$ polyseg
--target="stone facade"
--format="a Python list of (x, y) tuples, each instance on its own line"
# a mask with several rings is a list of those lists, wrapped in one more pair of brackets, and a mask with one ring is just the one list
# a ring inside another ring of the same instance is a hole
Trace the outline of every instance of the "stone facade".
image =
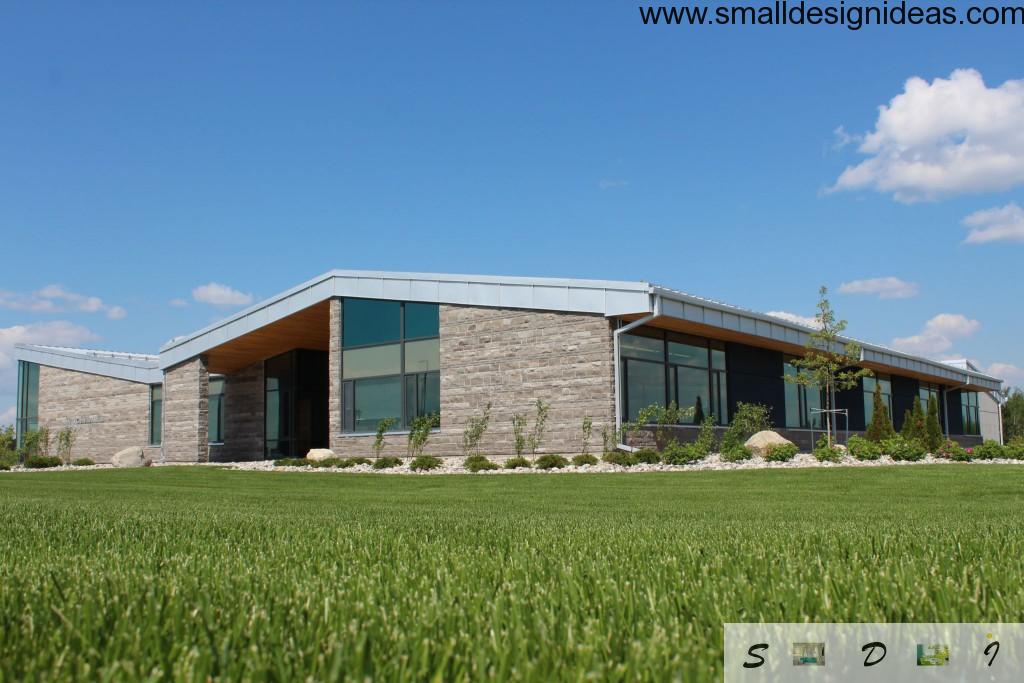
[(342, 299), (335, 298), (330, 301), (330, 322), (328, 372), (328, 400), (329, 422), (328, 430), (329, 447), (337, 453), (343, 446), (341, 409), (342, 395), (341, 369), (342, 359)]
[[(589, 414), (594, 423), (590, 452), (600, 452), (601, 426), (614, 427), (612, 326), (604, 316), (523, 310), (440, 305), (441, 429), (429, 439), (426, 453), (445, 456), (461, 455), (462, 433), (469, 419), (480, 414), (487, 402), (492, 402), (490, 426), (479, 449), (488, 455), (502, 457), (514, 454), (512, 416), (518, 412), (527, 418), (527, 431), (533, 428), (537, 398), (550, 404), (546, 433), (538, 453), (574, 454), (581, 450), (582, 419)], [(332, 448), (338, 456), (370, 455), (373, 437), (345, 437), (332, 430)], [(397, 433), (386, 438), (385, 454), (405, 455), (406, 435)]]
[(163, 399), (163, 460), (170, 462), (205, 462), (209, 460), (208, 437), (208, 388), (209, 378), (205, 359), (200, 356), (166, 369), (164, 378)]
[(263, 459), (264, 449), (264, 415), (265, 395), (263, 361), (253, 364), (237, 372), (225, 376), (224, 399), (224, 444), (210, 444), (210, 461), (232, 462), (258, 460)]
[(57, 430), (70, 427), (75, 431), (75, 439), (71, 452), (71, 459), (89, 458), (98, 463), (109, 463), (116, 452), (129, 447), (142, 447), (146, 458), (156, 460), (160, 459), (160, 446), (149, 446), (150, 387), (145, 384), (70, 370), (40, 365), (39, 380), (39, 425), (51, 430), (51, 454), (55, 454), (55, 439)]

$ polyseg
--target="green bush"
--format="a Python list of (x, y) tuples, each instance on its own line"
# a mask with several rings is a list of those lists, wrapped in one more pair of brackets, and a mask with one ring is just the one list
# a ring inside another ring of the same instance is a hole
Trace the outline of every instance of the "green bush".
[(784, 462), (792, 460), (799, 451), (798, 447), (794, 444), (788, 443), (783, 444), (769, 444), (765, 450), (765, 454), (764, 459), (773, 462)]
[(347, 460), (336, 457), (329, 457), (321, 460), (312, 462), (312, 466), (318, 468), (346, 468), (351, 466), (351, 463)]
[(707, 453), (703, 451), (702, 445), (698, 443), (688, 443), (684, 444), (677, 441), (671, 441), (661, 453), (663, 461), (667, 464), (674, 465), (682, 465), (694, 463), (706, 457)]
[(715, 424), (715, 417), (709, 415), (703, 421), (694, 444), (699, 453), (703, 456), (707, 456), (714, 451), (716, 443)]
[(424, 455), (420, 455), (413, 459), (409, 466), (411, 471), (427, 471), (436, 469), (442, 466), (442, 461), (438, 458), (434, 456)]
[(493, 470), (499, 469), (499, 466), (481, 454), (475, 454), (466, 457), (463, 462), (463, 466), (469, 471), (474, 473), (482, 471)]
[(360, 456), (356, 456), (348, 459), (348, 466), (365, 465), (372, 465), (373, 461), (368, 458)]
[(95, 462), (89, 458), (78, 458), (72, 462), (72, 465), (77, 466), (90, 466), (95, 465)]
[(5, 462), (0, 462), (0, 471), (9, 471), (12, 467)]
[(878, 460), (882, 454), (882, 449), (880, 444), (866, 438), (855, 436), (851, 436), (848, 441), (847, 446), (849, 452), (851, 456), (858, 460), (867, 461), (871, 461)]
[(918, 461), (924, 458), (926, 454), (926, 450), (921, 442), (908, 440), (899, 435), (882, 442), (882, 451), (890, 456), (893, 460), (902, 461)]
[(1005, 449), (1002, 445), (995, 441), (987, 440), (980, 445), (974, 448), (973, 457), (976, 459), (984, 460), (1001, 459), (1006, 457)]
[(56, 456), (51, 456), (37, 455), (28, 457), (25, 461), (24, 466), (31, 469), (39, 469), (57, 467), (63, 463), (60, 458)]
[(969, 455), (960, 444), (952, 440), (946, 440), (939, 448), (935, 454), (938, 457), (958, 461), (965, 462), (970, 460)]
[(842, 450), (837, 446), (830, 446), (827, 436), (821, 436), (813, 452), (814, 457), (820, 462), (839, 462), (842, 458)]
[(1024, 460), (1024, 437), (1016, 437), (1009, 442), (1004, 448), (1005, 452), (1005, 457), (1018, 460)]
[(400, 458), (391, 456), (384, 456), (373, 461), (372, 466), (373, 470), (379, 470), (388, 469), (400, 466), (402, 462)]
[(739, 462), (749, 460), (753, 454), (751, 449), (741, 444), (737, 444), (732, 446), (720, 453), (720, 458), (727, 462)]
[(604, 455), (603, 459), (606, 463), (626, 467), (631, 467), (637, 464), (638, 461), (634, 453), (622, 451), (612, 451)]
[(274, 467), (294, 467), (315, 466), (316, 463), (305, 458), (282, 458), (274, 461)]
[(525, 457), (517, 455), (505, 461), (504, 468), (507, 469), (530, 468), (532, 466), (530, 461)]
[(736, 413), (722, 438), (720, 446), (722, 452), (732, 451), (736, 446), (742, 446), (755, 433), (771, 429), (770, 409), (766, 406), (760, 404), (738, 403)]
[(635, 456), (637, 463), (648, 464), (657, 464), (661, 462), (662, 458), (656, 450), (643, 448), (637, 450), (632, 454)]
[(537, 469), (560, 469), (569, 465), (569, 461), (564, 456), (553, 454), (546, 454), (536, 458), (534, 465)]
[(895, 436), (896, 434), (888, 408), (883, 401), (881, 393), (881, 383), (875, 381), (875, 386), (873, 394), (873, 407), (871, 420), (865, 435), (866, 439), (875, 443), (880, 443)]
[(583, 453), (573, 457), (572, 464), (577, 467), (588, 465), (596, 465), (599, 461), (595, 456), (588, 453)]

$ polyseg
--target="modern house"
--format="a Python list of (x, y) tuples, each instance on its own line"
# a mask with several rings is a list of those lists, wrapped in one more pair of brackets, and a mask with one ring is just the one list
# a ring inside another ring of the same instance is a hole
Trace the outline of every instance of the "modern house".
[[(769, 405), (776, 427), (806, 449), (822, 424), (820, 392), (783, 381), (812, 330), (796, 324), (644, 282), (351, 271), (332, 271), (193, 333), (171, 340), (155, 356), (32, 345), (16, 346), (19, 369), (17, 428), (19, 437), (40, 426), (76, 429), (74, 455), (105, 462), (119, 449), (140, 445), (155, 462), (230, 461), (303, 456), (310, 448), (329, 447), (340, 456), (367, 455), (378, 423), (389, 417), (396, 421), (385, 452), (404, 453), (405, 433), (415, 417), (439, 412), (441, 422), (426, 451), (439, 455), (459, 455), (463, 428), (490, 403), (493, 417), (481, 448), (497, 457), (513, 453), (512, 415), (531, 415), (537, 398), (551, 404), (544, 452), (579, 452), (583, 418), (593, 420), (596, 448), (603, 429), (611, 430), (649, 404), (676, 401), (686, 415), (678, 438), (690, 439), (706, 415), (725, 426), (741, 401)], [(875, 375), (838, 396), (840, 434), (861, 432), (871, 417), (872, 393), (877, 382), (899, 429), (905, 409), (934, 395), (946, 434), (966, 445), (1000, 437), (996, 395), (1002, 382), (965, 363), (949, 364), (863, 343), (860, 363)]]

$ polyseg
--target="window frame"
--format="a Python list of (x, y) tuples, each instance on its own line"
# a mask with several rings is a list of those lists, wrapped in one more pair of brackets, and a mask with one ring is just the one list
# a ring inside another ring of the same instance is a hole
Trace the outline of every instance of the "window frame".
[(225, 422), (224, 418), (227, 392), (227, 386), (226, 375), (209, 375), (208, 383), (219, 382), (222, 388), (217, 396), (217, 433), (218, 439), (212, 438), (210, 426), (212, 421), (213, 411), (211, 410), (214, 394), (210, 393), (208, 387), (208, 432), (207, 437), (208, 445), (224, 445), (224, 432)]
[[(789, 405), (789, 393), (784, 391), (784, 412), (786, 412), (786, 429), (821, 431), (825, 429), (821, 422), (821, 413), (817, 413), (818, 425), (814, 424), (815, 414), (811, 414), (811, 407), (808, 394), (812, 387), (785, 381), (788, 368), (793, 368), (794, 375), (798, 370), (791, 361), (799, 358), (798, 356), (786, 355), (783, 359), (783, 378), (784, 388), (792, 385), (796, 393), (798, 426), (789, 425), (788, 413)], [(825, 405), (823, 389), (819, 386), (813, 385), (817, 388), (818, 396), (817, 408), (821, 409)]]
[[(148, 426), (149, 427), (148, 442), (150, 446), (162, 446), (163, 402), (163, 383), (149, 385), (149, 403)], [(153, 407), (159, 404), (159, 425), (154, 420), (155, 412)], [(160, 394), (159, 399), (154, 399), (154, 390), (159, 390)], [(153, 429), (156, 424), (157, 430)]]
[(972, 391), (961, 391), (961, 404), (962, 434), (966, 436), (981, 436), (980, 413), (980, 404), (978, 392)]
[(893, 408), (892, 385), (892, 375), (887, 373), (876, 373), (871, 377), (863, 377), (861, 381), (861, 386), (863, 395), (865, 415), (864, 416), (864, 427), (866, 431), (870, 427), (873, 414), (873, 401), (874, 387), (870, 390), (866, 389), (868, 381), (878, 382), (883, 380), (888, 383), (888, 392), (886, 392), (884, 386), (881, 395), (887, 406), (890, 422), (895, 424), (895, 420)]

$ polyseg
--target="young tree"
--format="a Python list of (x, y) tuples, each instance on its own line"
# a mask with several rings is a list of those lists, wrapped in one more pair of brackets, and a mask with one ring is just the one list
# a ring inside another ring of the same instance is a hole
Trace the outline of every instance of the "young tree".
[(928, 401), (928, 406), (925, 426), (926, 438), (926, 445), (931, 453), (936, 453), (944, 442), (944, 438), (939, 418), (938, 403), (934, 395), (930, 395)]
[(873, 397), (873, 408), (871, 421), (868, 427), (865, 435), (868, 440), (879, 443), (894, 436), (895, 432), (888, 408), (882, 400), (881, 385), (876, 382)]
[(902, 437), (908, 441), (913, 441), (926, 446), (926, 432), (925, 417), (921, 408), (919, 400), (915, 400), (911, 409), (906, 410), (900, 433)]
[(1008, 443), (1015, 438), (1024, 437), (1024, 393), (1019, 389), (1012, 389), (1008, 388), (1003, 392), (1004, 400), (1002, 407), (1003, 429), (1004, 443)]
[[(861, 348), (854, 342), (841, 343), (840, 336), (847, 326), (846, 320), (837, 320), (827, 296), (827, 288), (823, 285), (819, 290), (818, 312), (816, 316), (817, 329), (810, 333), (803, 358), (791, 361), (797, 370), (796, 374), (784, 376), (786, 381), (809, 387), (821, 387), (825, 396), (824, 410), (830, 411), (834, 408), (837, 391), (854, 388), (862, 377), (872, 375), (871, 370), (855, 367), (860, 360)], [(828, 447), (832, 447), (834, 422), (831, 412), (825, 412)]]

